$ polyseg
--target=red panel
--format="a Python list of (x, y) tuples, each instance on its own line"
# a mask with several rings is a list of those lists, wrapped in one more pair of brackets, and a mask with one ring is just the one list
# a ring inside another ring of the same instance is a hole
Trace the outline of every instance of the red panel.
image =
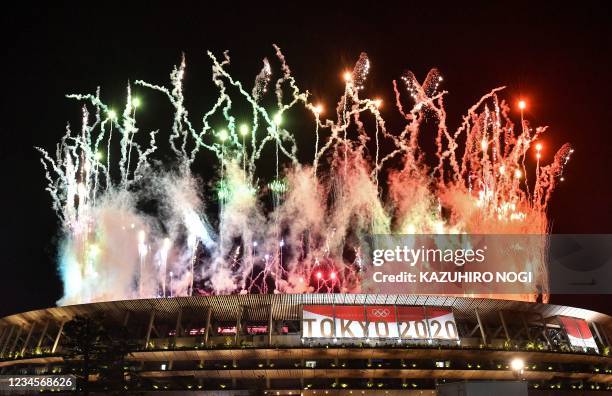
[(583, 319), (581, 319), (575, 318), (578, 329), (579, 330), (581, 334), (583, 339), (588, 339), (593, 338), (593, 336), (587, 322)]
[(228, 335), (235, 335), (236, 333), (236, 326), (231, 326), (227, 327), (218, 327), (217, 331), (219, 334)]
[(452, 312), (450, 309), (434, 307), (426, 307), (426, 311), (428, 319), (435, 319), (440, 317), (443, 316), (451, 314)]
[(334, 309), (333, 305), (305, 305), (303, 308), (304, 310), (318, 315), (327, 316), (331, 318), (332, 318), (334, 313)]
[(559, 319), (568, 335), (576, 338), (583, 339), (589, 339), (593, 337), (589, 327), (586, 321), (582, 319), (564, 316), (559, 316)]
[(349, 320), (356, 321), (365, 321), (365, 316), (364, 307), (359, 305), (349, 305), (345, 306), (335, 306), (335, 317), (339, 319)]
[(424, 320), (425, 318), (424, 311), (423, 307), (417, 307), (397, 306), (397, 311), (398, 321), (402, 322), (417, 321)]

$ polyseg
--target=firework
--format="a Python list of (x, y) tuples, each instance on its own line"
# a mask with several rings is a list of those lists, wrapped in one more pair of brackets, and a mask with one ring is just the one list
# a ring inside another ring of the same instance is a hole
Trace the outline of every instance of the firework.
[[(169, 87), (136, 80), (139, 89), (151, 89), (166, 96), (173, 110), (172, 128), (165, 143), (174, 157), (172, 167), (159, 167), (155, 159), (161, 133), (142, 131), (137, 125), (137, 117), (146, 117), (146, 104), (133, 95), (129, 85), (124, 110), (119, 113), (104, 103), (98, 90), (94, 95), (68, 95), (84, 103), (81, 129), (77, 134), (69, 127), (53, 154), (39, 147), (54, 208), (63, 226), (60, 266), (64, 285), (62, 304), (119, 299), (218, 293), (248, 293), (359, 292), (361, 274), (367, 267), (365, 236), (372, 234), (547, 234), (546, 205), (573, 151), (568, 144), (561, 147), (550, 163), (545, 165), (545, 151), (538, 139), (547, 128), (532, 128), (524, 117), (525, 101), (518, 103), (521, 123), (518, 127), (510, 120), (516, 110), (498, 96), (503, 88), (493, 89), (468, 110), (457, 130), (448, 129), (441, 74), (434, 68), (421, 84), (410, 71), (393, 82), (395, 105), (405, 124), (398, 131), (389, 129), (382, 114), (383, 100), (367, 97), (367, 79), (373, 65), (363, 52), (352, 71), (342, 73), (345, 89), (332, 113), (298, 87), (282, 51), (274, 47), (280, 71), (276, 78), (270, 61), (265, 58), (251, 90), (229, 74), (230, 56), (225, 52), (220, 60), (210, 52), (213, 82), (218, 95), (214, 105), (195, 123), (184, 105), (183, 80), (187, 69), (184, 57), (171, 73)], [(298, 122), (312, 127), (314, 154), (311, 163), (299, 163), (295, 136), (285, 127), (287, 118), (300, 106), (314, 115)], [(428, 163), (418, 143), (424, 124), (435, 125), (435, 164)], [(196, 174), (205, 174), (216, 191), (217, 202), (207, 202)], [(266, 179), (256, 168), (269, 160), (274, 156), (274, 178)], [(542, 264), (538, 273), (541, 289), (521, 298), (530, 299), (546, 288), (546, 267)], [(217, 159), (208, 169), (194, 169), (197, 156)], [(250, 107), (249, 119), (238, 119), (235, 103)], [(154, 212), (141, 209), (139, 203), (145, 199), (157, 202)], [(220, 208), (215, 214), (204, 209), (213, 206)], [(531, 167), (535, 147), (535, 169)]]

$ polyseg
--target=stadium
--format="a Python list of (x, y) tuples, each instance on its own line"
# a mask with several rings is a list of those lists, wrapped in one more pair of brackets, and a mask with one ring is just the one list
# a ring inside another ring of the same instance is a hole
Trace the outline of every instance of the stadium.
[[(595, 271), (592, 257), (572, 256), (577, 265), (560, 260), (550, 269), (548, 206), (552, 192), (563, 179), (573, 146), (539, 139), (546, 127), (531, 126), (526, 98), (502, 94), (503, 86), (487, 91), (450, 130), (448, 126), (441, 72), (433, 67), (422, 80), (409, 70), (393, 79), (393, 102), (366, 88), (371, 64), (367, 54), (361, 51), (352, 70), (342, 66), (340, 99), (331, 101), (299, 87), (279, 46), (274, 45), (274, 58), (264, 58), (250, 90), (229, 72), (229, 53), (207, 52), (215, 87), (210, 106), (195, 123), (189, 117), (183, 87), (187, 72), (185, 57), (172, 69), (168, 86), (137, 80), (128, 85), (123, 111), (99, 93), (67, 95), (83, 104), (80, 133), (68, 127), (52, 151), (49, 145), (36, 146), (61, 232), (56, 259), (63, 290), (56, 307), (17, 314), (0, 319), (0, 374), (12, 376), (74, 375), (79, 380), (72, 391), (88, 393), (239, 395), (545, 395), (605, 393), (612, 390), (612, 368), (609, 357), (612, 317), (593, 311), (532, 301), (553, 294), (549, 274), (565, 279), (578, 270)], [(154, 99), (145, 92), (167, 97), (173, 126), (164, 143), (157, 135), (167, 124), (143, 136), (158, 114)], [(140, 124), (144, 106), (153, 118)], [(575, 243), (562, 253), (574, 253)], [(395, 117), (385, 114), (396, 106)]]
[[(56, 307), (11, 315), (0, 320), (0, 371), (4, 375), (65, 373), (68, 361), (81, 358), (66, 354), (66, 324), (76, 317), (101, 319), (106, 328), (123, 327), (128, 329), (133, 348), (126, 357), (125, 377), (130, 378), (118, 390), (142, 394), (196, 392), (208, 395), (242, 395), (259, 394), (282, 395), (390, 395), (397, 394), (430, 395), (441, 394), (446, 383), (522, 383), (530, 395), (607, 393), (612, 387), (612, 369), (608, 355), (612, 317), (588, 310), (557, 305), (505, 300), (417, 295), (350, 294), (238, 294), (226, 295), (127, 300)], [(100, 384), (97, 389), (104, 393), (114, 390)]]

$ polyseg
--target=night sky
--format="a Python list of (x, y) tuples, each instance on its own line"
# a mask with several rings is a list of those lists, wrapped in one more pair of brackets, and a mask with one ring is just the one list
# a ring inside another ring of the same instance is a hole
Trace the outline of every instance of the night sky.
[[(367, 52), (372, 63), (369, 91), (391, 100), (392, 82), (407, 68), (423, 79), (430, 67), (438, 67), (444, 76), (450, 124), (454, 126), (463, 112), (489, 89), (506, 84), (505, 98), (514, 103), (522, 96), (530, 103), (526, 115), (534, 124), (551, 126), (543, 141), (551, 150), (569, 141), (576, 150), (567, 169), (566, 180), (554, 194), (549, 211), (554, 233), (612, 233), (612, 162), (611, 91), (612, 85), (612, 22), (605, 2), (580, 2), (563, 9), (559, 2), (536, 6), (519, 2), (473, 6), (423, 8), (424, 1), (399, 7), (392, 2), (346, 3), (335, 6), (305, 2), (252, 2), (219, 8), (198, 1), (178, 7), (169, 1), (162, 5), (132, 2), (128, 5), (101, 1), (88, 8), (81, 2), (54, 2), (55, 8), (30, 5), (15, 9), (5, 5), (1, 16), (2, 80), (0, 115), (0, 165), (2, 224), (0, 231), (0, 316), (21, 311), (52, 306), (62, 293), (55, 262), (59, 226), (45, 188), (44, 174), (34, 144), (52, 150), (69, 120), (77, 129), (81, 104), (63, 97), (68, 93), (92, 93), (101, 85), (103, 98), (117, 107), (124, 101), (126, 81), (139, 79), (166, 84), (170, 70), (184, 52), (188, 61), (187, 93), (192, 115), (199, 117), (216, 96), (210, 81), (210, 64), (204, 51), (211, 50), (218, 56), (227, 48), (232, 56), (232, 71), (249, 85), (260, 68), (263, 56), (273, 57), (273, 42), (282, 47), (299, 85), (330, 105), (343, 93), (342, 70), (352, 66), (362, 50)], [(609, 296), (553, 296), (553, 302), (585, 307), (612, 313)], [(153, 119), (167, 103), (163, 96), (141, 89), (145, 114), (148, 105)]]

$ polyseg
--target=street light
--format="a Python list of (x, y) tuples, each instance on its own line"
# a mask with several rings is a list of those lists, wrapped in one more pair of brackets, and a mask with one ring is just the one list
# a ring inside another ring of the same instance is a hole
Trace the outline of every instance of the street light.
[(514, 371), (515, 375), (522, 375), (525, 365), (524, 361), (520, 358), (516, 358), (511, 361), (510, 366), (513, 371)]

